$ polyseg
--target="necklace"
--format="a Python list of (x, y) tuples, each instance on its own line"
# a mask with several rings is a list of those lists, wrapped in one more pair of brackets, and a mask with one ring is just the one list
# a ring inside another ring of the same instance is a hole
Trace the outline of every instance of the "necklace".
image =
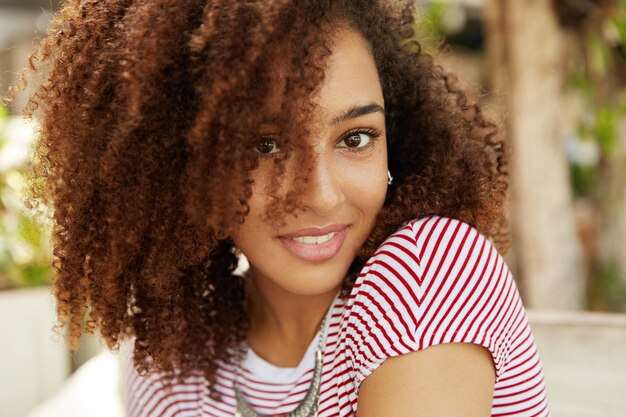
[[(320, 391), (321, 379), (323, 363), (323, 358), (322, 354), (323, 350), (322, 343), (324, 339), (324, 328), (326, 315), (321, 324), (321, 331), (315, 356), (315, 366), (311, 384), (301, 403), (291, 412), (283, 417), (317, 417), (317, 410)], [(234, 417), (266, 417), (258, 413), (247, 403), (239, 389), (240, 388), (235, 380), (234, 387), (237, 404), (237, 411)]]

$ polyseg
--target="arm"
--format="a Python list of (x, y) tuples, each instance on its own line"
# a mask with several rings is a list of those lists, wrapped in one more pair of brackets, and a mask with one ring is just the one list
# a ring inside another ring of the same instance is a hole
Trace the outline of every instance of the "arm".
[(358, 396), (357, 417), (456, 417), (460, 416), (469, 417), (490, 416), (495, 379), (495, 369), (491, 354), (484, 346), (468, 343), (448, 343), (433, 346), (423, 350), (389, 358), (377, 369), (363, 381)]

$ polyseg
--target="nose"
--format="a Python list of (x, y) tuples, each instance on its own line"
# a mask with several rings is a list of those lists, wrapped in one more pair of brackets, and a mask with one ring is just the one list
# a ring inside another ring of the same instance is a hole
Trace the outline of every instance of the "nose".
[(332, 157), (325, 156), (319, 152), (314, 152), (313, 170), (310, 172), (309, 177), (303, 197), (303, 203), (306, 208), (310, 209), (320, 217), (331, 215), (345, 200), (340, 173), (336, 166), (333, 162)]

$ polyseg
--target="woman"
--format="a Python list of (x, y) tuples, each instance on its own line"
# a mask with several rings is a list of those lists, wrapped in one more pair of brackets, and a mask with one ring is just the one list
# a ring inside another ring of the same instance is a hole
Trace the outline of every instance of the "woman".
[(101, 0), (66, 3), (36, 58), (50, 66), (47, 80), (30, 99), (27, 116), (40, 107), (41, 130), (34, 173), (46, 187), (32, 187), (32, 198), (54, 205), (56, 273), (53, 285), (58, 302), (59, 327), (69, 322), (71, 347), (76, 348), (87, 312), (86, 332), (98, 330), (111, 349), (122, 348), (126, 362), (125, 397), (128, 416), (428, 416), (549, 416), (541, 363), (514, 280), (492, 242), (505, 251), (508, 244), (503, 208), (507, 193), (506, 152), (494, 126), (412, 38), (413, 2), (362, 0), (247, 1)]

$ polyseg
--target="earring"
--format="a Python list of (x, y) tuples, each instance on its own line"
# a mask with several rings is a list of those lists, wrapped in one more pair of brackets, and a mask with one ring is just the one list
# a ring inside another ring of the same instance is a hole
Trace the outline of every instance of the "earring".
[(388, 185), (391, 185), (393, 180), (393, 177), (391, 175), (389, 169), (388, 172)]

